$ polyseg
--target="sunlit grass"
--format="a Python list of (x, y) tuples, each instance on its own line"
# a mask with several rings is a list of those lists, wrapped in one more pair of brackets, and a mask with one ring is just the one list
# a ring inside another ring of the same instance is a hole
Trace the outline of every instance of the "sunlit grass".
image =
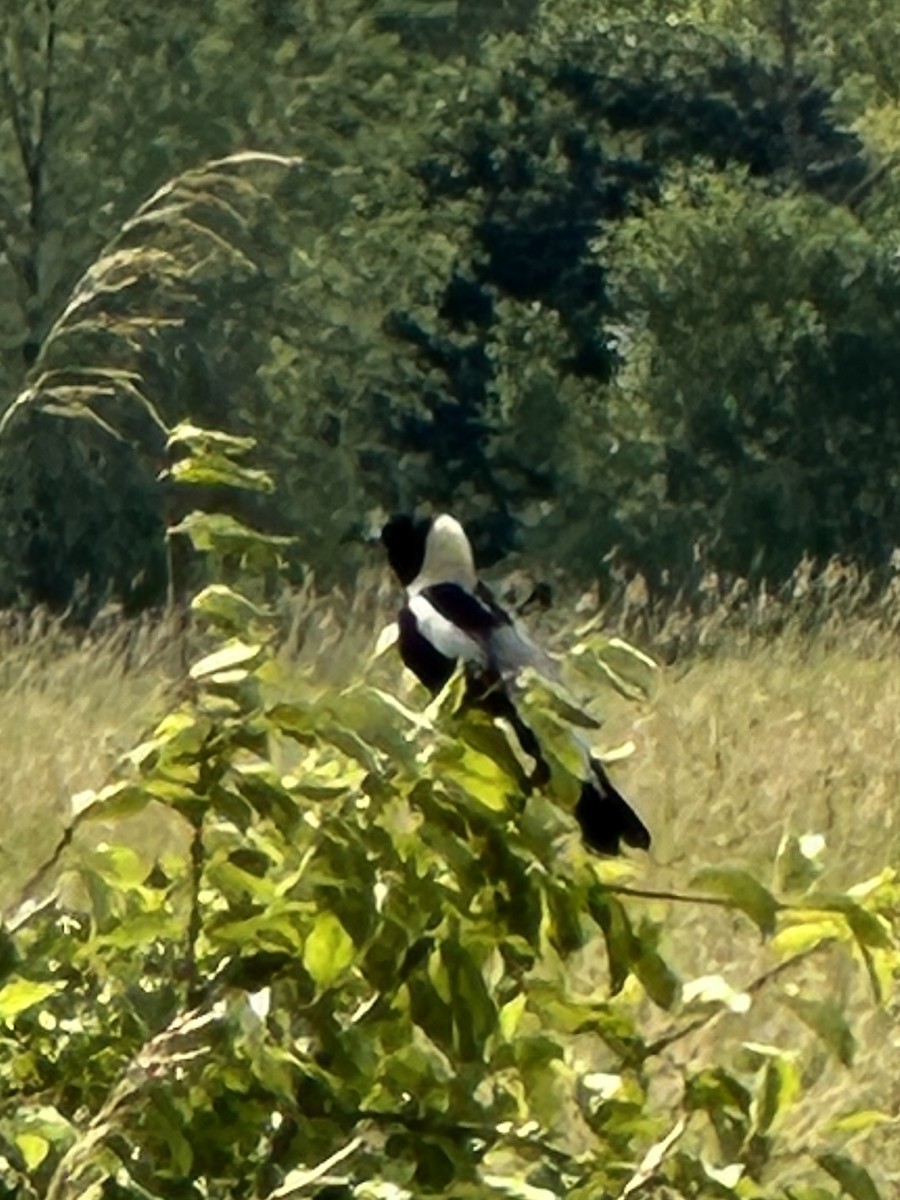
[[(745, 867), (774, 888), (774, 859), (783, 834), (820, 833), (825, 839), (823, 887), (844, 887), (900, 862), (900, 747), (895, 733), (900, 703), (900, 600), (893, 586), (876, 593), (866, 578), (833, 567), (830, 580), (800, 576), (778, 595), (710, 582), (690, 602), (655, 608), (621, 596), (604, 611), (605, 625), (666, 662), (653, 698), (636, 706), (610, 692), (599, 704), (608, 719), (597, 740), (600, 748), (633, 738), (638, 752), (614, 768), (615, 777), (654, 831), (654, 851), (637, 863), (637, 887), (686, 892), (700, 868), (721, 863)], [(101, 783), (119, 754), (140, 737), (174, 693), (181, 662), (177, 641), (166, 627), (119, 627), (78, 638), (37, 619), (5, 634), (0, 674), (0, 763), (3, 773), (0, 899), (5, 908), (51, 850), (68, 819), (71, 793)], [(376, 682), (423, 704), (425, 696), (402, 671), (394, 652), (371, 661), (378, 633), (391, 617), (395, 597), (382, 572), (372, 572), (352, 595), (320, 597), (311, 590), (282, 603), (285, 631), (280, 653), (299, 675), (342, 686), (363, 671)], [(821, 1053), (807, 1060), (807, 1096), (788, 1118), (798, 1148), (821, 1117), (863, 1107), (897, 1112), (900, 1053), (891, 1018), (873, 1013), (860, 977), (834, 979), (834, 961), (824, 952), (791, 976), (809, 995), (843, 989), (858, 1039), (857, 1065), (852, 1074)], [(719, 972), (739, 990), (772, 964), (765, 945), (744, 917), (714, 909), (633, 900), (630, 912), (666, 918), (663, 952), (684, 979)], [(660, 1058), (656, 1085), (664, 1094), (686, 1061), (693, 1067), (730, 1061), (747, 1031), (738, 1018), (726, 1017), (678, 1042)], [(755, 1000), (754, 1037), (784, 1046), (810, 1046), (810, 1036), (789, 1013), (764, 997)], [(591, 608), (572, 597), (529, 624), (555, 647), (565, 647)], [(894, 1125), (873, 1140), (882, 1179), (900, 1171)], [(606, 960), (599, 945), (580, 970), (583, 983), (602, 985)]]
[[(693, 615), (693, 626), (677, 609), (645, 623), (645, 648), (671, 660), (652, 703), (636, 714), (619, 701), (609, 703), (611, 736), (629, 731), (639, 745), (635, 756), (618, 769), (617, 777), (656, 833), (652, 858), (641, 870), (641, 886), (689, 892), (691, 879), (702, 867), (719, 864), (746, 867), (776, 891), (774, 862), (782, 835), (815, 833), (824, 836), (822, 889), (843, 888), (900, 864), (900, 747), (896, 735), (900, 698), (899, 598), (895, 586), (873, 596), (869, 580), (833, 570), (831, 581), (813, 580), (808, 588), (733, 604), (721, 595)], [(887, 1013), (874, 1012), (862, 973), (835, 975), (835, 960), (825, 951), (790, 976), (811, 999), (841, 991), (858, 1040), (854, 1071), (841, 1068), (823, 1050), (807, 1057), (805, 1098), (787, 1119), (797, 1152), (815, 1150), (807, 1135), (823, 1118), (862, 1108), (897, 1113), (900, 1048), (895, 1032), (897, 1005), (889, 1001)], [(721, 972), (736, 989), (746, 986), (772, 963), (745, 919), (715, 910), (675, 905), (666, 910), (668, 955), (684, 978)], [(731, 1059), (745, 1033), (739, 1018), (726, 1018), (678, 1043), (665, 1057), (670, 1064), (712, 1065)], [(783, 1046), (809, 1046), (808, 1030), (763, 994), (755, 1002), (754, 1037)], [(895, 1122), (869, 1134), (863, 1157), (883, 1179), (900, 1179)], [(663, 1061), (659, 1081), (663, 1088), (668, 1074)]]
[(76, 635), (39, 613), (29, 620), (10, 621), (0, 635), (0, 777), (3, 781), (0, 810), (0, 907), (10, 906), (31, 874), (46, 860), (71, 818), (71, 795), (102, 782), (118, 757), (163, 713), (177, 678), (179, 653), (175, 636), (165, 624), (106, 624), (87, 634)]

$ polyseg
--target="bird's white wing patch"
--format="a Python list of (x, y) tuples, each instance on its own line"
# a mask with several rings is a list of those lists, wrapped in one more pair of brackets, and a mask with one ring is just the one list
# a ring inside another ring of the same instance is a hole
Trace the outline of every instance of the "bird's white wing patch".
[(462, 661), (483, 667), (487, 665), (487, 657), (480, 643), (438, 612), (423, 594), (416, 594), (409, 599), (408, 606), (415, 618), (419, 632), (445, 657)]

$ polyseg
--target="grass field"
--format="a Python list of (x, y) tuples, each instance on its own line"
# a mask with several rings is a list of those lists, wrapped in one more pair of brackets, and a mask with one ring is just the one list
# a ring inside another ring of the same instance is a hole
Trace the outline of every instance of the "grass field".
[(51, 854), (71, 817), (71, 795), (102, 782), (119, 756), (131, 747), (164, 711), (178, 675), (180, 653), (166, 626), (129, 627), (114, 625), (78, 638), (39, 614), (31, 620), (14, 623), (0, 634), (0, 777), (3, 781), (0, 810), (0, 910), (8, 909), (29, 877)]
[[(774, 600), (710, 593), (692, 612), (678, 606), (661, 613), (609, 611), (609, 621), (665, 662), (654, 697), (636, 706), (610, 693), (602, 743), (611, 745), (633, 737), (637, 754), (616, 767), (616, 777), (654, 831), (654, 852), (637, 866), (636, 887), (686, 892), (696, 871), (716, 863), (747, 866), (766, 882), (784, 832), (821, 834), (825, 838), (823, 887), (844, 887), (900, 862), (900, 741), (900, 657), (891, 592), (873, 607), (859, 581), (828, 596), (804, 594)], [(52, 849), (67, 820), (71, 793), (101, 783), (113, 763), (164, 709), (179, 676), (180, 649), (166, 628), (113, 629), (77, 640), (38, 619), (7, 633), (0, 669), (0, 771), (5, 784), (0, 801), (0, 899), (5, 909)], [(791, 1117), (794, 1146), (803, 1149), (814, 1119), (858, 1108), (900, 1111), (900, 1041), (892, 1018), (872, 1012), (862, 980), (831, 976), (828, 956), (812, 961), (795, 980), (811, 989), (835, 988), (859, 1020), (857, 1066), (850, 1072), (814, 1053), (807, 1067), (808, 1096)], [(684, 978), (720, 972), (738, 989), (771, 966), (772, 957), (747, 920), (715, 909), (634, 900), (633, 914), (666, 915), (667, 937), (662, 950)], [(289, 651), (300, 670), (323, 670), (340, 681), (371, 648), (388, 600), (381, 584), (350, 605), (354, 634), (348, 637), (330, 608), (307, 597), (293, 605)], [(664, 1093), (672, 1066), (687, 1061), (713, 1064), (730, 1056), (746, 1033), (739, 1018), (728, 1017), (674, 1045), (660, 1063), (659, 1086)], [(754, 1039), (789, 1045), (809, 1042), (796, 1020), (762, 996), (755, 1004)], [(882, 1180), (900, 1181), (896, 1122), (875, 1135), (865, 1155)], [(565, 621), (555, 612), (540, 621), (557, 644)], [(377, 669), (389, 679), (400, 675), (396, 662), (387, 657)], [(584, 963), (585, 979), (598, 978), (597, 959)], [(153, 840), (154, 828), (145, 821), (134, 835)]]

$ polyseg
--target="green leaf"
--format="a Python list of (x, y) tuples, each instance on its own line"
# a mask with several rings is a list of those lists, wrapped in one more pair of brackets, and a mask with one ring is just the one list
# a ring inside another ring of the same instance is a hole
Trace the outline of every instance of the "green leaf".
[(854, 1200), (882, 1200), (881, 1194), (867, 1171), (845, 1155), (827, 1153), (817, 1157), (817, 1162), (828, 1174), (838, 1182), (844, 1192)]
[(19, 956), (16, 941), (6, 928), (0, 925), (0, 984), (11, 975), (19, 964)]
[(482, 1177), (485, 1186), (511, 1200), (557, 1200), (558, 1193), (545, 1188), (532, 1185), (525, 1180), (514, 1176), (507, 1176), (498, 1174), (484, 1173)]
[(768, 1056), (762, 1067), (754, 1094), (751, 1112), (756, 1133), (766, 1134), (779, 1116), (788, 1109), (801, 1091), (802, 1083), (798, 1063), (786, 1054), (773, 1054)]
[(750, 873), (740, 868), (706, 868), (693, 877), (691, 886), (723, 897), (729, 906), (744, 913), (755, 923), (765, 936), (774, 932), (776, 918), (781, 906), (774, 896)]
[(569, 724), (585, 729), (596, 730), (601, 727), (601, 722), (589, 713), (559, 684), (530, 670), (523, 673), (523, 680), (530, 685), (526, 694), (530, 703), (553, 712)]
[(821, 857), (824, 847), (824, 839), (817, 835), (807, 835), (801, 838), (793, 834), (784, 834), (778, 848), (775, 866), (775, 873), (779, 890), (783, 892), (802, 892), (808, 889), (822, 872), (823, 868)]
[(832, 1000), (815, 1001), (796, 996), (783, 996), (782, 1000), (791, 1011), (813, 1031), (843, 1065), (849, 1067), (852, 1063), (855, 1050), (855, 1039), (844, 1014)]
[(688, 1078), (686, 1082), (685, 1101), (688, 1110), (701, 1109), (714, 1114), (720, 1110), (730, 1110), (742, 1114), (749, 1113), (752, 1103), (750, 1095), (745, 1087), (738, 1079), (723, 1068), (707, 1068)]
[(209, 930), (210, 940), (245, 953), (256, 951), (286, 952), (298, 951), (301, 947), (301, 937), (298, 927), (298, 918), (303, 913), (296, 907), (278, 909), (271, 905), (264, 913), (240, 920), (227, 920), (211, 923)]
[(113, 947), (124, 949), (149, 946), (156, 940), (171, 939), (176, 937), (181, 927), (180, 919), (173, 914), (143, 913), (118, 921), (109, 932), (92, 938), (91, 947)]
[(596, 657), (596, 664), (612, 687), (627, 699), (640, 700), (650, 697), (658, 672), (658, 665), (652, 658), (620, 638), (593, 637), (587, 642)]
[(239, 592), (221, 584), (214, 584), (205, 588), (194, 597), (191, 603), (191, 609), (227, 632), (238, 633), (245, 629), (253, 621), (271, 618), (271, 613), (255, 604)]
[(829, 1121), (829, 1128), (836, 1133), (853, 1135), (887, 1124), (897, 1124), (898, 1118), (882, 1111), (874, 1110), (857, 1110)]
[(256, 661), (261, 656), (262, 648), (258, 645), (247, 644), (237, 639), (233, 639), (220, 649), (206, 656), (193, 665), (190, 670), (191, 677), (197, 680), (209, 680), (213, 682), (224, 674), (230, 677), (235, 668), (243, 668)]
[(304, 942), (303, 963), (310, 975), (318, 986), (324, 988), (329, 987), (353, 961), (355, 950), (354, 942), (337, 917), (330, 913), (321, 913)]
[(41, 1003), (64, 988), (64, 984), (39, 982), (18, 978), (6, 984), (0, 991), (0, 1021), (12, 1021), (24, 1012)]
[(213, 487), (228, 487), (266, 493), (274, 492), (274, 484), (266, 471), (241, 466), (225, 456), (206, 452), (202, 457), (192, 457), (175, 463), (170, 470), (171, 479), (180, 484)]
[(450, 1007), (455, 1033), (455, 1049), (464, 1061), (482, 1060), (486, 1043), (496, 1026), (497, 1010), (476, 959), (476, 952), (452, 938), (446, 939), (440, 950), (441, 962), (446, 973), (447, 985), (446, 1000)]
[(23, 1157), (29, 1171), (34, 1171), (40, 1166), (50, 1149), (50, 1143), (43, 1137), (35, 1133), (23, 1132), (15, 1135), (15, 1142)]
[(256, 446), (256, 438), (228, 433), (222, 430), (200, 427), (186, 420), (173, 427), (168, 437), (167, 448), (171, 449), (177, 445), (188, 447), (193, 453), (203, 453), (215, 449), (230, 455), (244, 455)]
[(639, 951), (633, 963), (633, 971), (654, 1003), (665, 1009), (671, 1009), (679, 999), (681, 988), (680, 979), (654, 949), (639, 940)]
[(75, 794), (71, 797), (72, 815), (88, 821), (99, 820), (108, 821), (127, 816), (131, 816), (141, 811), (152, 801), (153, 797), (147, 790), (128, 781), (119, 781), (102, 788), (99, 792), (89, 789)]
[(807, 896), (799, 907), (801, 911), (826, 912), (840, 913), (846, 920), (854, 936), (861, 945), (872, 948), (890, 950), (893, 946), (889, 926), (875, 914), (870, 912), (848, 896), (840, 894), (820, 893), (812, 893)]
[(142, 885), (150, 870), (150, 864), (143, 859), (130, 847), (123, 845), (100, 845), (86, 853), (82, 862), (82, 869), (90, 871), (106, 882), (123, 889), (131, 889)]
[(589, 909), (593, 918), (601, 928), (606, 944), (610, 978), (610, 992), (614, 995), (620, 992), (642, 950), (633, 930), (625, 908), (616, 898), (598, 889), (593, 889), (588, 897)]
[(772, 941), (772, 947), (787, 959), (809, 951), (822, 944), (847, 939), (846, 929), (841, 921), (835, 918), (821, 920), (797, 921), (789, 911), (784, 918), (792, 922), (781, 927)]
[(194, 511), (185, 516), (179, 523), (169, 528), (168, 535), (183, 535), (189, 538), (195, 549), (202, 552), (216, 552), (220, 554), (250, 555), (263, 549), (275, 550), (294, 544), (294, 537), (264, 533), (244, 524), (228, 514)]
[(521, 992), (501, 1008), (499, 1014), (499, 1026), (502, 1037), (508, 1041), (513, 1041), (527, 1006), (527, 996), (525, 992)]

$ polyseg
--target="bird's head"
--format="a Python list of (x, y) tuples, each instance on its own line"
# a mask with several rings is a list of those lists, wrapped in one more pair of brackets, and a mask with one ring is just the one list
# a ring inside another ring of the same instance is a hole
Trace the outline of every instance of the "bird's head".
[(381, 539), (387, 552), (390, 564), (402, 585), (406, 588), (418, 578), (430, 583), (453, 582), (472, 589), (477, 582), (471, 546), (462, 526), (454, 517), (445, 513), (433, 519), (417, 520), (406, 514), (399, 514), (390, 518), (381, 531)]
[(405, 587), (412, 583), (421, 571), (425, 556), (426, 542), (432, 523), (429, 519), (417, 520), (407, 514), (395, 514), (386, 522), (381, 531), (380, 537), (386, 551), (390, 565), (400, 582)]

